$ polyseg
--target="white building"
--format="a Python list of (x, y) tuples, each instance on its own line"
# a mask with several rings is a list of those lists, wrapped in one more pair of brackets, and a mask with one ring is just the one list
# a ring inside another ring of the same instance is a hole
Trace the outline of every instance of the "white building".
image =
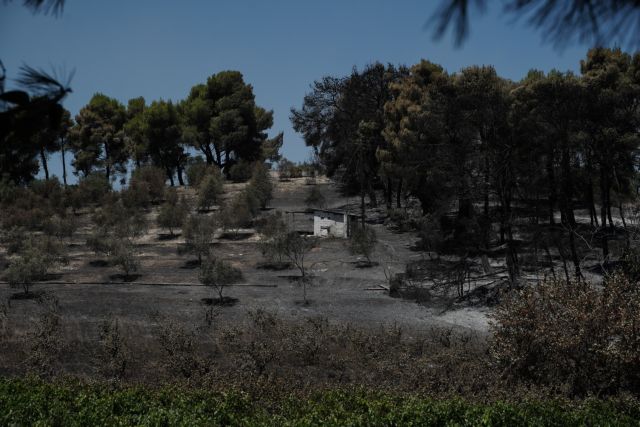
[(348, 213), (339, 211), (316, 209), (314, 212), (314, 236), (323, 237), (330, 237), (349, 238), (354, 227), (357, 227), (360, 216), (358, 215)]

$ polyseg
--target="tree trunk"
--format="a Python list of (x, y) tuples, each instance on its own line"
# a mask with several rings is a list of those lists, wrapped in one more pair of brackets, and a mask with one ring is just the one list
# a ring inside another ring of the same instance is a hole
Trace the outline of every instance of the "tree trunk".
[(619, 214), (622, 222), (625, 229), (626, 231), (627, 227), (626, 220), (625, 221), (623, 206), (622, 202), (619, 202)]
[(561, 162), (562, 166), (562, 211), (564, 218), (564, 223), (569, 226), (572, 231), (575, 227), (575, 219), (573, 205), (573, 186), (570, 156), (570, 152), (567, 146), (568, 140), (564, 138)]
[(548, 193), (549, 211), (549, 224), (555, 225), (554, 210), (556, 202), (556, 195), (555, 174), (553, 168), (553, 158), (550, 156), (548, 156), (546, 167), (547, 171), (548, 183)]
[(387, 180), (385, 188), (385, 196), (386, 206), (388, 210), (392, 209), (392, 181), (390, 177), (387, 177)]
[(179, 164), (177, 167), (177, 173), (179, 185), (183, 186), (185, 185), (183, 177), (183, 169)]
[(401, 177), (398, 181), (398, 186), (396, 196), (396, 208), (400, 209), (401, 207), (401, 197), (402, 193), (403, 181)]
[(609, 222), (610, 226), (614, 228), (614, 235), (615, 233), (615, 228), (614, 223), (612, 219), (611, 205), (610, 190), (610, 186), (607, 190), (607, 215)]
[(579, 279), (582, 277), (580, 267), (580, 263), (576, 248), (575, 241), (574, 230), (570, 228), (569, 233), (569, 240), (572, 259), (574, 265), (576, 278)]
[(606, 189), (607, 185), (606, 172), (604, 168), (605, 167), (601, 167), (600, 173), (600, 177), (601, 209), (601, 224), (603, 228), (607, 228), (607, 219), (606, 215), (607, 209), (606, 210), (607, 202), (607, 191)]
[(61, 142), (61, 152), (62, 164), (63, 178), (63, 182), (65, 189), (67, 186), (67, 176), (66, 169), (65, 148), (65, 144), (63, 139)]
[(365, 224), (365, 194), (364, 189), (361, 189), (360, 196), (361, 194), (361, 224), (364, 230)]
[(45, 175), (45, 179), (48, 180), (49, 180), (49, 173), (47, 161), (46, 156), (44, 149), (40, 149), (40, 153), (41, 161)]
[(597, 212), (595, 205), (595, 199), (593, 191), (593, 183), (590, 177), (587, 185), (587, 189), (586, 193), (587, 195), (587, 201), (589, 205), (590, 216), (591, 226), (599, 227)]

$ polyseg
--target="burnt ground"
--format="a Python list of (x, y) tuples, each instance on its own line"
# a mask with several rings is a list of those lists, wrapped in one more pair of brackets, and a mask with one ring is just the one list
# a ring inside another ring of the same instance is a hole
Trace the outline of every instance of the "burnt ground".
[[(248, 311), (262, 308), (294, 321), (307, 317), (324, 316), (331, 322), (348, 323), (360, 327), (378, 327), (382, 325), (398, 325), (410, 330), (427, 330), (434, 327), (445, 327), (484, 335), (488, 329), (487, 308), (480, 306), (452, 307), (437, 301), (417, 303), (406, 299), (390, 297), (386, 289), (388, 283), (385, 273), (404, 271), (405, 263), (423, 258), (424, 254), (411, 250), (417, 238), (415, 233), (394, 233), (382, 225), (374, 225), (380, 241), (373, 258), (379, 264), (369, 268), (358, 268), (359, 258), (350, 254), (345, 241), (340, 239), (323, 239), (308, 257), (309, 272), (314, 276), (306, 292), (310, 304), (304, 304), (302, 289), (297, 279), (300, 273), (297, 269), (273, 270), (258, 268), (264, 260), (259, 249), (259, 235), (255, 234), (240, 240), (217, 239), (213, 252), (242, 270), (245, 282), (225, 289), (225, 295), (238, 300), (232, 306), (214, 307), (216, 324), (230, 325), (242, 322)], [(61, 267), (50, 277), (54, 280), (32, 285), (33, 292), (53, 296), (69, 333), (79, 340), (95, 339), (95, 332), (105, 319), (116, 317), (124, 328), (135, 328), (140, 339), (150, 338), (158, 318), (186, 325), (202, 325), (209, 307), (201, 300), (216, 297), (215, 291), (198, 283), (198, 271), (189, 255), (179, 255), (177, 249), (182, 242), (181, 238), (169, 239), (154, 225), (155, 211), (149, 213), (149, 230), (138, 242), (141, 262), (140, 275), (135, 281), (122, 282), (115, 267), (107, 265), (84, 246), (89, 222), (89, 214), (81, 216), (85, 226), (77, 232), (68, 248), (69, 264)], [(8, 313), (14, 333), (19, 335), (22, 328), (28, 329), (40, 311), (37, 300), (9, 300), (18, 291), (5, 285), (0, 286), (0, 301), (8, 301)], [(305, 197), (309, 188), (304, 179), (295, 179), (288, 182), (277, 182), (275, 195), (271, 207), (282, 210), (303, 210)], [(342, 207), (351, 200), (339, 196), (333, 183), (321, 180), (317, 184), (325, 195), (328, 207)], [(226, 187), (227, 198), (243, 186), (229, 183)]]

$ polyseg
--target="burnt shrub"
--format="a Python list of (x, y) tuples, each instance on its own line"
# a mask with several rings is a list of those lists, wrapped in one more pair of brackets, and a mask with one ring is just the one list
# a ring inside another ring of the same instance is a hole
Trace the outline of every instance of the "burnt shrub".
[(586, 282), (546, 281), (535, 287), (529, 287), (507, 296), (497, 308), (493, 316), (492, 327), (494, 335), (491, 348), (497, 366), (513, 379), (544, 386), (563, 387), (572, 395), (599, 394), (612, 394), (622, 391), (638, 392), (640, 388), (640, 328), (637, 321), (640, 317), (640, 288), (622, 274), (615, 274), (606, 280), (602, 288)]

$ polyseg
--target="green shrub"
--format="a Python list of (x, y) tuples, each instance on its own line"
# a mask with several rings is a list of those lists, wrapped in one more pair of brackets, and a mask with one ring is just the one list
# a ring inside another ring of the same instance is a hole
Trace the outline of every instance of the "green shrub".
[(99, 383), (85, 385), (77, 382), (51, 383), (36, 380), (2, 379), (0, 383), (0, 425), (141, 425), (177, 425), (200, 426), (226, 425), (261, 426), (396, 426), (407, 425), (422, 426), (459, 425), (463, 426), (484, 425), (508, 426), (539, 425), (581, 426), (588, 425), (636, 425), (640, 414), (640, 407), (635, 400), (610, 401), (593, 399), (582, 402), (542, 401), (527, 401), (520, 403), (473, 403), (458, 399), (436, 400), (414, 395), (397, 396), (390, 393), (374, 392), (363, 390), (328, 390), (306, 398), (295, 396), (282, 397), (267, 405), (247, 394), (237, 392), (217, 393), (204, 390), (173, 386), (158, 388), (145, 388), (138, 386), (116, 386)]

